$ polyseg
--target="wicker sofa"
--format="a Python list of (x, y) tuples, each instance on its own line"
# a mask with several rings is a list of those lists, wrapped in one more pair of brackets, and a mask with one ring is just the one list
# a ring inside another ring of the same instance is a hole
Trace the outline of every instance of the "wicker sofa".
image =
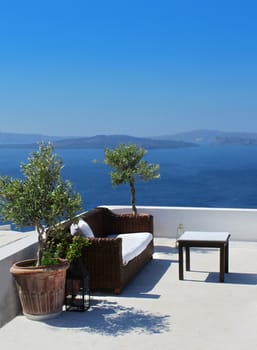
[(153, 236), (145, 249), (126, 264), (123, 263), (122, 256), (122, 238), (110, 238), (109, 235), (115, 235), (125, 233), (149, 232), (153, 235), (153, 219), (152, 215), (144, 214), (140, 214), (135, 217), (130, 214), (116, 214), (107, 208), (99, 207), (79, 215), (83, 220), (88, 223), (94, 234), (95, 238), (89, 238), (91, 242), (90, 246), (85, 248), (82, 257), (83, 263), (86, 267), (90, 276), (90, 289), (94, 291), (99, 291), (108, 290), (113, 292), (119, 294), (123, 288), (128, 282), (148, 261), (152, 259), (153, 249)]

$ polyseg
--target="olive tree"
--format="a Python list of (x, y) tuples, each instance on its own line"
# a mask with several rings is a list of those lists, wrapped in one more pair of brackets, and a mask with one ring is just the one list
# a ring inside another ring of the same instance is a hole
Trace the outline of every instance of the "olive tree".
[[(57, 155), (53, 153), (53, 146), (51, 143), (45, 144), (40, 142), (38, 151), (32, 152), (26, 164), (22, 163), (21, 168), (22, 178), (15, 179), (8, 176), (0, 176), (0, 211), (2, 220), (15, 223), (17, 227), (28, 226), (33, 226), (37, 229), (38, 237), (37, 266), (41, 266), (43, 256), (46, 250), (46, 240), (45, 234), (54, 230), (58, 230), (58, 226), (61, 220), (71, 220), (81, 208), (81, 196), (73, 190), (70, 181), (62, 179), (61, 172), (63, 166), (63, 162)], [(49, 230), (44, 230), (46, 226)]]
[(110, 174), (113, 186), (116, 186), (120, 184), (124, 184), (128, 183), (130, 188), (132, 212), (135, 216), (137, 214), (136, 199), (135, 182), (139, 180), (148, 181), (154, 179), (156, 179), (160, 177), (158, 164), (151, 164), (146, 161), (141, 160), (146, 155), (146, 150), (133, 144), (127, 145), (121, 144), (114, 149), (105, 148), (105, 164), (115, 169)]

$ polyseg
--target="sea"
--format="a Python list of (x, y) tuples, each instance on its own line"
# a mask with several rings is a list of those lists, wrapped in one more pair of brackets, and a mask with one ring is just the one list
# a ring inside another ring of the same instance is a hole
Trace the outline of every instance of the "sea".
[[(136, 204), (151, 206), (170, 206), (234, 208), (257, 208), (257, 146), (207, 145), (202, 145), (195, 147), (171, 149), (156, 149), (148, 151), (144, 159), (151, 163), (156, 163), (160, 165), (160, 178), (147, 182), (136, 182)], [(99, 205), (130, 205), (130, 194), (128, 185), (120, 185), (114, 188), (111, 182), (110, 173), (112, 169), (103, 163), (105, 151), (97, 149), (55, 149), (55, 153), (63, 160), (64, 166), (62, 174), (63, 178), (71, 181), (75, 190), (81, 194), (83, 201), (83, 206), (86, 211)], [(22, 177), (20, 170), (20, 163), (26, 163), (32, 150), (26, 149), (1, 148), (0, 153), (0, 175), (8, 175), (14, 177)]]

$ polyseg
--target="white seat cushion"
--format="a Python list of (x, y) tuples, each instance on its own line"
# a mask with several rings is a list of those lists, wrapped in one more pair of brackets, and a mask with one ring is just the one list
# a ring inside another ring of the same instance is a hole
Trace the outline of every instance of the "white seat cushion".
[(128, 264), (128, 262), (140, 254), (147, 246), (151, 241), (153, 239), (153, 235), (151, 233), (147, 232), (140, 232), (136, 233), (126, 233), (115, 235), (111, 235), (107, 237), (117, 238), (121, 238), (122, 240), (122, 255), (123, 263), (124, 265)]

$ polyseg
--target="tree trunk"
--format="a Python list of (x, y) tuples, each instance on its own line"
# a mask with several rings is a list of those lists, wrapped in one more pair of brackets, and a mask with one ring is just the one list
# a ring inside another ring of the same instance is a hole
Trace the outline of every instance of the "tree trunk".
[(131, 180), (129, 183), (130, 186), (131, 198), (132, 211), (133, 215), (135, 215), (136, 217), (137, 211), (135, 203), (135, 190), (134, 181)]
[(44, 227), (40, 226), (42, 225), (37, 225), (36, 227), (38, 235), (38, 243), (37, 258), (37, 262), (36, 266), (41, 266), (42, 262), (43, 252), (43, 247), (44, 241), (43, 237), (44, 231)]

